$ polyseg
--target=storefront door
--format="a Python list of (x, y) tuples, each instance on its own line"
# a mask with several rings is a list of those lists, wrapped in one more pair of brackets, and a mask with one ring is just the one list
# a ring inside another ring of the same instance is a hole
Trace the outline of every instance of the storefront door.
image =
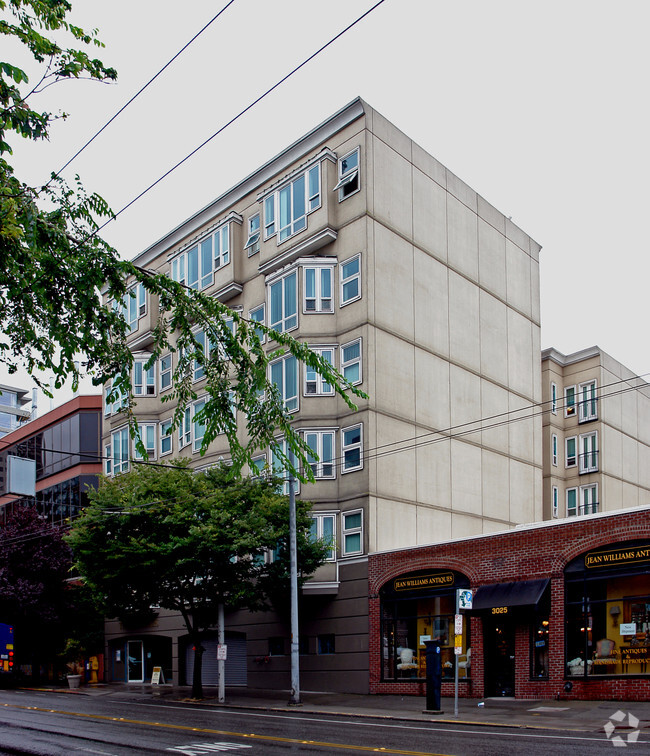
[(127, 682), (144, 682), (144, 663), (143, 642), (140, 640), (129, 640), (127, 643), (128, 667), (127, 675)]
[(510, 697), (515, 695), (515, 624), (510, 618), (497, 618), (489, 617), (484, 620), (484, 643), (485, 685), (486, 696), (495, 697)]

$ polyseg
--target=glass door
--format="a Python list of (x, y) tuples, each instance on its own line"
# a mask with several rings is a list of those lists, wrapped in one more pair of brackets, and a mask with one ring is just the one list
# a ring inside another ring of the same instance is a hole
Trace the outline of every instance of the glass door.
[(486, 695), (492, 697), (511, 697), (515, 695), (515, 626), (511, 619), (496, 619), (491, 617), (484, 620), (484, 641), (485, 687)]
[(128, 665), (127, 670), (127, 682), (144, 682), (144, 665), (143, 642), (129, 640), (127, 643)]

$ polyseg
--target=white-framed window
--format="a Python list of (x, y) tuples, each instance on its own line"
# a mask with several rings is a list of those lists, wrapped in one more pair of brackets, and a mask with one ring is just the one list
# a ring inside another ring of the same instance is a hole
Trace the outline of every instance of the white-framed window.
[(303, 313), (331, 313), (334, 311), (333, 304), (333, 294), (332, 290), (333, 270), (333, 266), (303, 266), (303, 285), (304, 289), (303, 308)]
[(551, 434), (551, 457), (553, 466), (557, 466), (558, 462), (558, 438), (556, 434)]
[(321, 540), (328, 547), (328, 551), (325, 557), (326, 561), (336, 561), (336, 515), (328, 513), (313, 513), (310, 528), (310, 536), (312, 541)]
[(190, 407), (186, 407), (181, 418), (178, 429), (179, 441), (179, 450), (190, 444), (192, 440), (192, 413)]
[(361, 469), (363, 468), (362, 435), (362, 424), (357, 425), (342, 429), (341, 434), (341, 447), (343, 463), (342, 473), (346, 473)]
[(363, 553), (363, 511), (361, 509), (342, 513), (342, 520), (341, 524), (342, 530), (342, 555), (346, 556)]
[(591, 484), (580, 487), (580, 515), (592, 514), (596, 514), (599, 508), (598, 495), (598, 484)]
[[(307, 396), (313, 396), (334, 395), (334, 389), (332, 385), (326, 382), (324, 378), (313, 368), (305, 364), (305, 379), (304, 394)], [(312, 351), (318, 354), (333, 367), (334, 361), (335, 347), (312, 347)]]
[(167, 354), (160, 358), (160, 391), (162, 392), (171, 388), (172, 384), (172, 354)]
[[(156, 459), (156, 446), (157, 424), (139, 424), (140, 439), (146, 450), (149, 459)], [(139, 460), (143, 460), (143, 455), (138, 450), (134, 439), (134, 459)]]
[(341, 372), (346, 380), (355, 385), (362, 382), (362, 350), (361, 339), (357, 339), (341, 346)]
[(578, 489), (575, 487), (571, 487), (566, 490), (566, 513), (568, 517), (576, 516), (578, 512)]
[(333, 479), (335, 476), (335, 430), (308, 430), (303, 432), (305, 440), (311, 451), (308, 455), (308, 460), (315, 479)]
[(249, 218), (248, 223), (248, 237), (243, 249), (247, 251), (249, 257), (257, 254), (260, 250), (260, 214), (258, 213)]
[(565, 443), (565, 464), (566, 468), (575, 467), (577, 464), (577, 436), (573, 436), (566, 438)]
[(565, 417), (572, 417), (576, 415), (576, 385), (570, 386), (564, 388), (564, 413)]
[(557, 383), (552, 382), (550, 386), (551, 392), (551, 411), (553, 414), (557, 414)]
[(104, 384), (104, 392), (103, 396), (104, 408), (104, 415), (107, 417), (112, 414), (112, 402), (109, 402), (107, 398), (111, 392), (111, 384)]
[(177, 255), (171, 262), (171, 279), (192, 289), (204, 289), (213, 284), (213, 271), (228, 264), (230, 247), (229, 223), (226, 223), (215, 231), (202, 239), (190, 248)]
[(251, 475), (255, 478), (259, 478), (264, 474), (267, 464), (267, 458), (265, 454), (254, 457), (252, 460), (252, 465), (250, 469)]
[(579, 384), (579, 422), (581, 423), (597, 419), (598, 415), (597, 410), (597, 388), (596, 381), (594, 380)]
[(292, 354), (288, 354), (283, 357), (275, 361), (270, 364), (270, 382), (277, 387), (284, 405), (287, 411), (292, 412), (298, 410), (298, 363), (296, 358)]
[[(249, 311), (249, 320), (258, 323), (265, 324), (265, 304), (262, 304), (257, 307)], [(265, 336), (264, 332), (260, 329), (256, 328), (256, 333), (262, 343), (266, 342), (265, 341)]]
[(552, 517), (557, 518), (559, 514), (559, 490), (557, 486), (552, 486)]
[(275, 211), (276, 194), (272, 194), (266, 198), (264, 202), (264, 236), (265, 240), (276, 234)]
[(171, 279), (193, 289), (201, 289), (209, 287), (213, 283), (212, 270), (212, 235), (206, 237), (198, 243), (174, 258), (171, 263)]
[(195, 382), (205, 378), (205, 362), (207, 362), (209, 358), (210, 346), (209, 342), (204, 331), (198, 331), (193, 335), (199, 346), (199, 351), (203, 352), (204, 361), (201, 362), (195, 358), (193, 362), (193, 381)]
[(579, 436), (580, 451), (579, 460), (579, 470), (580, 474), (593, 472), (598, 470), (598, 435), (596, 431), (592, 433)]
[[(321, 203), (320, 176), (320, 164), (316, 164), (279, 189), (274, 193), (275, 203), (272, 213), (273, 220), (273, 228), (275, 229), (275, 220), (277, 217), (277, 232), (279, 244), (307, 227), (307, 215), (319, 207)], [(269, 229), (270, 219), (265, 217), (265, 227), (267, 231), (267, 239), (271, 234)], [(268, 201), (268, 197), (264, 207), (266, 212)]]
[(138, 327), (138, 320), (145, 315), (147, 310), (146, 304), (147, 300), (146, 295), (146, 290), (142, 284), (138, 283), (128, 289), (119, 303), (114, 300), (111, 304), (112, 308), (120, 313), (129, 326), (130, 331), (135, 331)]
[(129, 467), (129, 454), (130, 440), (128, 427), (124, 427), (111, 433), (112, 457), (112, 471), (113, 475), (128, 471)]
[(342, 307), (354, 301), (358, 300), (361, 296), (361, 278), (360, 255), (357, 255), (341, 263), (340, 268), (340, 306)]
[[(281, 480), (284, 481), (281, 486), (281, 492), (285, 495), (289, 495), (289, 474), (283, 459), (279, 456), (281, 451), (292, 462), (295, 468), (296, 462), (295, 455), (284, 438), (279, 438), (271, 447), (271, 469), (274, 475)], [(300, 483), (298, 479), (294, 479), (294, 491), (297, 496), (300, 490)]]
[(172, 453), (173, 449), (173, 440), (171, 431), (172, 419), (168, 419), (160, 423), (160, 457)]
[(104, 472), (107, 477), (112, 475), (112, 444), (107, 444), (104, 448)]
[(291, 330), (298, 326), (298, 302), (297, 279), (298, 273), (295, 269), (280, 278), (272, 282), (268, 286), (269, 308), (269, 326), (274, 329), (283, 332)]
[(230, 259), (229, 250), (230, 252), (230, 224), (226, 223), (218, 229), (213, 235), (213, 239), (214, 269), (215, 271), (229, 263)]
[(205, 433), (205, 421), (196, 419), (197, 415), (202, 411), (205, 406), (206, 400), (204, 398), (194, 402), (192, 409), (192, 423), (193, 445), (193, 451), (196, 452), (200, 451)]
[(144, 359), (135, 359), (133, 367), (133, 394), (136, 396), (156, 396), (155, 367), (155, 362), (147, 370), (145, 367), (148, 361), (148, 357)]
[(359, 171), (359, 149), (358, 147), (338, 160), (338, 182), (333, 191), (338, 191), (338, 196), (339, 202), (343, 200), (360, 190)]
[(116, 388), (116, 393), (112, 401), (107, 401), (112, 389), (111, 384), (105, 384), (104, 403), (104, 412), (105, 416), (115, 415), (122, 411), (127, 406), (127, 397), (121, 393), (120, 387)]

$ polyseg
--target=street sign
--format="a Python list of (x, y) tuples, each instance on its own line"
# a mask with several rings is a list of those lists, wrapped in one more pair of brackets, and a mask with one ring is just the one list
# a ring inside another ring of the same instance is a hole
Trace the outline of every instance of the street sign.
[(218, 645), (217, 648), (217, 660), (220, 661), (225, 661), (227, 658), (227, 645)]
[(454, 652), (456, 656), (462, 655), (463, 651), (462, 646), (462, 639), (463, 641), (462, 635), (456, 635), (455, 638), (455, 643)]
[(455, 614), (455, 635), (462, 635), (463, 629), (463, 615), (459, 614)]
[(469, 589), (457, 589), (457, 593), (458, 605), (459, 609), (470, 610), (472, 609), (473, 599), (473, 591)]

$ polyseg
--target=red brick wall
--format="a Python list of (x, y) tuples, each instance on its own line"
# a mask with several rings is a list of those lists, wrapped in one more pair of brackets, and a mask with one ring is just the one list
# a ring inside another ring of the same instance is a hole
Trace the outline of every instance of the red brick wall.
[[(520, 698), (554, 698), (650, 700), (650, 677), (568, 679), (574, 684), (571, 693), (564, 692), (565, 677), (564, 654), (564, 566), (584, 552), (613, 543), (650, 538), (650, 509), (602, 517), (582, 518), (565, 522), (448, 543), (370, 555), (369, 560), (369, 612), (370, 692), (378, 693), (425, 695), (424, 682), (381, 682), (380, 615), (380, 588), (398, 575), (424, 569), (453, 569), (467, 576), (473, 589), (485, 584), (551, 577), (551, 612), (549, 630), (549, 680), (531, 680), (529, 668), (529, 625), (523, 622), (516, 625), (516, 696)], [(459, 695), (469, 697), (482, 697), (484, 693), (483, 633), (481, 617), (471, 617), (472, 681), (460, 681)], [(442, 696), (453, 696), (453, 683), (442, 683)]]

